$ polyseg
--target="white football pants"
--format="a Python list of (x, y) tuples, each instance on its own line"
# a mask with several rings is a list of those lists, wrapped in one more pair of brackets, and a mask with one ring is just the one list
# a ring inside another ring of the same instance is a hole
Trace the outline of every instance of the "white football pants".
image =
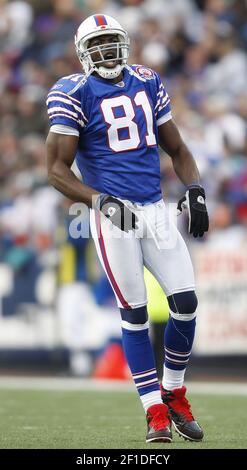
[(126, 233), (115, 227), (101, 212), (90, 210), (90, 222), (91, 230), (99, 258), (114, 291), (118, 307), (130, 309), (140, 307), (147, 304), (147, 298), (143, 271), (144, 265), (152, 273), (160, 284), (167, 296), (180, 292), (194, 290), (195, 286), (193, 269), (189, 253), (185, 243), (176, 226), (176, 220), (174, 204), (165, 205), (163, 200), (147, 205), (134, 204), (129, 201), (121, 200), (137, 215), (139, 222), (137, 230)]

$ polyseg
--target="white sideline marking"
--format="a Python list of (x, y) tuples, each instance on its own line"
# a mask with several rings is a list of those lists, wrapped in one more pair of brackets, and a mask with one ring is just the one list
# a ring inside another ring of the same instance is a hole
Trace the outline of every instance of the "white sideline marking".
[(95, 391), (134, 391), (135, 388), (131, 381), (104, 380), (86, 379), (66, 377), (22, 377), (4, 376), (0, 378), (0, 389), (35, 390), (62, 391), (82, 391), (86, 390)]
[[(36, 390), (59, 391), (81, 391), (88, 390), (93, 391), (136, 392), (134, 384), (130, 381), (102, 380), (59, 377), (24, 377), (0, 376), (0, 389), (5, 390)], [(186, 386), (188, 390), (188, 394), (192, 393), (199, 394), (209, 394), (218, 395), (222, 394), (227, 395), (247, 395), (247, 382), (242, 383), (220, 382), (186, 382)]]

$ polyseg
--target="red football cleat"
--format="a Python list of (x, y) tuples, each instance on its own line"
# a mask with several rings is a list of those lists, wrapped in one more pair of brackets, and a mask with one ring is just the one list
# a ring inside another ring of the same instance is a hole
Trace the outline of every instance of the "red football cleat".
[(194, 418), (191, 411), (191, 407), (189, 402), (185, 396), (186, 392), (186, 386), (179, 388), (171, 390), (173, 391), (165, 390), (161, 384), (161, 393), (163, 402), (168, 406), (174, 427), (177, 432), (181, 436), (186, 440), (195, 441), (201, 441), (203, 438), (203, 431), (202, 429)]
[(146, 442), (171, 442), (172, 438), (171, 425), (171, 421), (167, 405), (161, 404), (156, 404), (148, 408), (146, 417), (147, 421), (148, 430), (146, 438)]

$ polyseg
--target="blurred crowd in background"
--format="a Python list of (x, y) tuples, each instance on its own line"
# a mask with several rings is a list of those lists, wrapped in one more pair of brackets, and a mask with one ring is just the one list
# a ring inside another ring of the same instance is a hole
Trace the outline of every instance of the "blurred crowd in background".
[[(246, 57), (247, 41), (247, 5), (245, 0), (44, 0), (16, 1), (0, 0), (0, 262), (9, 264), (16, 271), (32, 257), (38, 257), (44, 263), (57, 268), (57, 248), (67, 241), (66, 224), (69, 202), (48, 185), (45, 167), (45, 140), (49, 127), (45, 104), (47, 92), (60, 77), (81, 71), (81, 66), (76, 56), (74, 46), (74, 35), (79, 24), (90, 14), (99, 13), (109, 14), (117, 19), (129, 33), (131, 40), (131, 52), (129, 62), (149, 66), (159, 73), (171, 98), (173, 116), (198, 165), (206, 192), (210, 216), (210, 232), (200, 243), (240, 244), (247, 240), (247, 147), (246, 128), (247, 106), (247, 61)], [(162, 154), (161, 163), (163, 193), (168, 200), (177, 201), (184, 192), (184, 187), (173, 172), (169, 156)], [(82, 267), (78, 272), (79, 280), (87, 279)], [(75, 250), (79, 254), (81, 249), (77, 243)], [(83, 259), (78, 254), (78, 262), (84, 263)], [(18, 289), (23, 293), (23, 285)]]
[[(81, 67), (75, 54), (73, 38), (78, 25), (90, 14), (102, 12), (116, 17), (129, 32), (131, 39), (131, 54), (129, 62), (144, 64), (158, 71), (171, 97), (173, 116), (198, 165), (206, 191), (211, 217), (211, 231), (207, 239), (215, 238), (223, 229), (225, 234), (238, 240), (246, 237), (247, 211), (247, 147), (246, 140), (247, 92), (246, 82), (247, 72), (246, 57), (247, 39), (246, 0), (43, 0), (15, 1), (0, 0), (0, 230), (1, 244), (22, 243), (27, 241), (38, 250), (54, 242), (54, 235), (62, 199), (46, 183), (44, 141), (49, 128), (45, 104), (47, 90), (62, 76), (80, 71)], [(163, 190), (166, 197), (175, 201), (185, 190), (171, 169), (170, 159), (165, 155), (161, 160)]]

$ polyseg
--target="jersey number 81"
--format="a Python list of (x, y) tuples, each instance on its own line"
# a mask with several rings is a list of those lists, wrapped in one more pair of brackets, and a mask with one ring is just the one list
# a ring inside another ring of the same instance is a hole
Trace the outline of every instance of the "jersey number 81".
[[(113, 151), (118, 152), (137, 149), (140, 143), (140, 136), (138, 126), (134, 120), (135, 116), (136, 116), (134, 107), (130, 98), (125, 95), (121, 95), (114, 98), (104, 99), (101, 104), (102, 113), (107, 124), (109, 125), (108, 130), (108, 134), (109, 146)], [(145, 117), (147, 132), (145, 136), (147, 146), (153, 146), (157, 144), (155, 135), (153, 131), (153, 115), (151, 106), (145, 91), (138, 91), (133, 99), (135, 106), (141, 107)], [(114, 108), (118, 108), (122, 106), (125, 115), (117, 118), (114, 114)], [(122, 129), (127, 129), (128, 137), (126, 138), (120, 138), (119, 131)]]

